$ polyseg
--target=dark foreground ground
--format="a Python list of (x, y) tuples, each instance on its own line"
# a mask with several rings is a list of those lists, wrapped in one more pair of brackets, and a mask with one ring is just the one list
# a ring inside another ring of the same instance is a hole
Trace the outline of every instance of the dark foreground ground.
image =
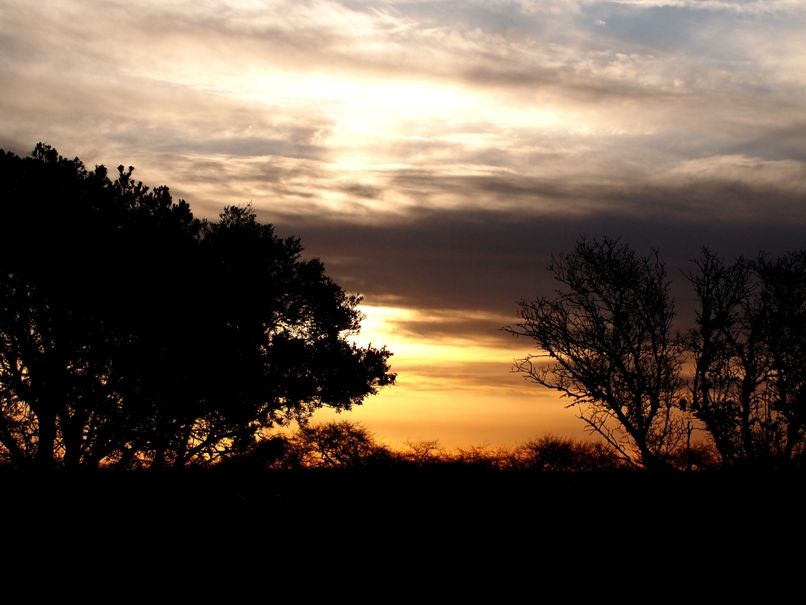
[(621, 532), (643, 524), (712, 528), (729, 527), (734, 521), (746, 524), (755, 519), (761, 527), (765, 514), (777, 518), (776, 526), (791, 518), (806, 518), (805, 474), (782, 474), (675, 473), (651, 475), (638, 472), (562, 473), (508, 472), (452, 467), (290, 471), (194, 470), (171, 472), (68, 472), (34, 473), (0, 469), (1, 511), (9, 517), (64, 526), (80, 524), (89, 529), (100, 526), (177, 531), (200, 524), (221, 530), (257, 527), (273, 531), (335, 530), (340, 527), (388, 534), (425, 525), (468, 531), (554, 532), (562, 523), (573, 527), (618, 526)]
[(802, 569), (806, 520), (802, 474), (670, 474), (653, 476), (635, 472), (590, 474), (512, 473), (450, 468), (406, 468), (377, 470), (269, 472), (222, 470), (168, 473), (27, 473), (0, 471), (2, 547), (22, 568), (34, 561), (52, 563), (75, 574), (115, 573), (127, 578), (187, 574), (213, 582), (227, 569), (234, 569), (256, 581), (286, 582), (300, 574), (316, 584), (322, 574), (364, 574), (396, 577), (393, 593), (429, 577), (465, 588), (510, 578), (512, 586), (537, 582), (582, 582), (585, 587), (609, 577), (662, 578), (661, 592), (681, 588), (681, 582), (717, 581), (724, 573), (734, 580), (761, 580), (777, 587), (792, 576), (791, 567)]

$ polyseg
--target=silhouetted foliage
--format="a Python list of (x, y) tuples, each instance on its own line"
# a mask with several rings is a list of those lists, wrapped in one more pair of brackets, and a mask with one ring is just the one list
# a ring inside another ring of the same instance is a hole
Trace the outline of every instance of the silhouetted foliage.
[[(597, 441), (582, 441), (551, 436), (537, 438), (511, 448), (493, 448), (482, 445), (446, 450), (435, 440), (408, 442), (406, 449), (396, 450), (379, 441), (361, 424), (344, 420), (304, 425), (293, 432), (272, 435), (257, 441), (249, 448), (226, 460), (224, 465), (238, 468), (295, 471), (307, 469), (414, 469), (425, 471), (436, 470), (442, 473), (535, 473), (592, 473), (622, 471), (636, 468), (605, 443)], [(708, 443), (680, 444), (677, 448), (668, 450), (663, 457), (664, 467), (670, 470), (691, 471), (711, 470), (718, 467), (716, 452)]]
[(303, 466), (311, 468), (333, 468), (354, 467), (383, 464), (391, 461), (392, 453), (388, 448), (376, 442), (371, 433), (364, 426), (348, 421), (335, 421), (322, 424), (301, 426), (291, 440), (292, 446)]
[(230, 463), (234, 462), (243, 465), (266, 469), (296, 469), (302, 467), (303, 462), (299, 453), (290, 439), (283, 435), (275, 435), (256, 441), (248, 450), (242, 451), (225, 462)]
[(409, 449), (402, 455), (404, 459), (413, 463), (418, 466), (423, 466), (438, 461), (445, 455), (444, 451), (440, 448), (438, 440), (424, 440), (420, 441), (408, 441), (407, 445)]
[(290, 434), (276, 434), (257, 441), (247, 450), (240, 453), (234, 460), (238, 464), (264, 468), (292, 470), (306, 468), (353, 468), (390, 463), (395, 456), (390, 449), (376, 441), (371, 433), (362, 425), (345, 420), (316, 424), (303, 423), (297, 430)]
[(453, 466), (476, 470), (485, 470), (502, 469), (506, 467), (507, 460), (509, 456), (509, 452), (504, 449), (493, 450), (487, 446), (471, 446), (461, 447), (451, 454), (447, 455), (443, 458), (443, 462)]
[(541, 351), (517, 362), (516, 368), (534, 382), (559, 391), (570, 399), (590, 428), (598, 433), (627, 461), (637, 460), (648, 469), (662, 466), (665, 454), (676, 445), (680, 427), (674, 405), (681, 387), (679, 373), (682, 351), (671, 329), (674, 309), (665, 268), (656, 253), (641, 258), (623, 242), (606, 238), (599, 240), (583, 237), (570, 254), (554, 257), (549, 269), (560, 286), (554, 296), (520, 301), (521, 323), (506, 328), (511, 334), (532, 338)]
[(625, 461), (610, 448), (601, 443), (587, 442), (579, 442), (569, 439), (546, 436), (539, 439), (530, 441), (520, 446), (513, 451), (510, 457), (512, 467), (517, 469), (548, 472), (585, 472), (618, 470), (625, 468)]
[(688, 343), (694, 356), (695, 372), (692, 389), (691, 412), (704, 423), (711, 436), (725, 466), (741, 466), (782, 467), (802, 456), (806, 445), (806, 277), (806, 252), (791, 253), (776, 259), (760, 256), (755, 262), (740, 258), (729, 265), (706, 248), (696, 262), (697, 270), (689, 276), (698, 299), (696, 326), (689, 334)]
[(714, 471), (720, 468), (720, 456), (716, 450), (710, 442), (696, 442), (698, 443), (681, 444), (676, 448), (668, 453), (665, 459), (666, 463), (670, 469), (680, 471)]
[(250, 447), (261, 430), (295, 419), (305, 419), (319, 406), (348, 409), (393, 380), (386, 349), (356, 347), (348, 338), (360, 328), (359, 297), (346, 295), (326, 274), (319, 259), (302, 259), (299, 239), (279, 237), (248, 208), (227, 207), (217, 221), (197, 220), (184, 201), (174, 202), (167, 187), (150, 189), (132, 179), (132, 168), (119, 167), (114, 181), (102, 165), (88, 171), (78, 159), (68, 160), (46, 145), (39, 144), (29, 159), (0, 151), (0, 455), (19, 465), (30, 463), (93, 466), (108, 464), (123, 467), (205, 464)]

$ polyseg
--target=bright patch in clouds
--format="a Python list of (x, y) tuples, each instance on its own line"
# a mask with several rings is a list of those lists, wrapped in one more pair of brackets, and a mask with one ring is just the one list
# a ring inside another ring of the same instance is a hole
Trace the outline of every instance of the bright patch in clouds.
[[(360, 336), (355, 341), (363, 346), (385, 342), (395, 354), (395, 366), (401, 363), (425, 365), (436, 363), (492, 363), (506, 361), (511, 354), (513, 348), (501, 346), (493, 331), (510, 321), (510, 317), (503, 317), (484, 312), (435, 310), (431, 309), (414, 309), (402, 307), (385, 307), (364, 305), (360, 309), (365, 316)], [(491, 336), (486, 341), (479, 342), (477, 335), (459, 336), (444, 336), (444, 331), (452, 323), (462, 323), (468, 321), (488, 322)], [(423, 341), (422, 332), (434, 334), (429, 340)], [(417, 331), (412, 331), (406, 324), (417, 324)]]

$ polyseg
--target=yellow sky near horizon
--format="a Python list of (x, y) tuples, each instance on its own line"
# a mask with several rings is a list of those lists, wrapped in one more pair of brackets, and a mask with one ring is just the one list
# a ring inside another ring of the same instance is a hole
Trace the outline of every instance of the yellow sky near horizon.
[(526, 340), (496, 337), (499, 328), (515, 319), (477, 312), (475, 318), (489, 321), (490, 336), (486, 342), (471, 334), (466, 337), (444, 336), (424, 340), (400, 327), (405, 321), (444, 322), (439, 313), (429, 313), (401, 307), (364, 305), (360, 308), (365, 317), (360, 335), (354, 339), (360, 346), (383, 343), (393, 352), (392, 370), (398, 373), (397, 384), (386, 388), (349, 412), (340, 414), (323, 409), (313, 416), (314, 423), (345, 418), (364, 424), (380, 441), (404, 450), (408, 442), (437, 440), (446, 449), (475, 446), (510, 447), (547, 434), (561, 435), (584, 439), (590, 437), (571, 409), (565, 409), (565, 401), (546, 389), (525, 381), (523, 376), (512, 371), (514, 359), (533, 349)]

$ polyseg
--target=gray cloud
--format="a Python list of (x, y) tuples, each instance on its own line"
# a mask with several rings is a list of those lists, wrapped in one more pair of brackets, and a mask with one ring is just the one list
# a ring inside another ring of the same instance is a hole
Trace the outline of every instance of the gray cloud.
[[(690, 306), (690, 294), (680, 280), (703, 244), (730, 258), (742, 254), (752, 256), (762, 250), (775, 254), (805, 246), (804, 228), (806, 209), (798, 222), (755, 219), (751, 221), (733, 221), (734, 207), (725, 205), (722, 218), (697, 215), (673, 219), (657, 214), (587, 214), (579, 216), (527, 214), (521, 215), (466, 209), (422, 212), (410, 221), (373, 225), (319, 221), (275, 220), (281, 232), (301, 234), (307, 253), (320, 256), (328, 263), (329, 269), (347, 289), (364, 293), (369, 303), (376, 304), (391, 300), (413, 308), (455, 310), (459, 318), (462, 312), (484, 312), (499, 317), (514, 316), (517, 300), (550, 293), (554, 287), (546, 270), (552, 254), (569, 250), (581, 234), (618, 236), (645, 252), (656, 246), (667, 263), (683, 307)], [(459, 334), (466, 330), (480, 337), (494, 337), (495, 322), (471, 317), (468, 321), (446, 321), (442, 327), (414, 322), (404, 323), (402, 327), (413, 332)]]
[[(42, 13), (31, 7), (5, 11), (8, 24), (2, 40), (3, 48), (25, 62), (48, 62), (54, 49), (70, 47), (69, 67), (103, 71), (101, 67), (130, 74), (143, 73), (184, 80), (189, 76), (180, 69), (183, 63), (195, 64), (193, 75), (209, 87), (228, 86), (213, 78), (224, 76), (233, 68), (259, 73), (265, 67), (287, 66), (305, 71), (318, 66), (392, 79), (414, 75), (471, 81), (483, 87), (496, 86), (519, 89), (546, 86), (595, 101), (608, 97), (671, 94), (672, 77), (692, 64), (726, 84), (739, 75), (743, 81), (758, 71), (746, 62), (739, 71), (719, 59), (735, 60), (741, 46), (730, 33), (738, 20), (705, 18), (695, 10), (675, 10), (660, 20), (650, 11), (609, 3), (584, 3), (571, 10), (524, 10), (526, 3), (398, 3), (374, 2), (332, 3), (280, 2), (262, 9), (231, 6), (210, 10), (149, 3), (102, 5), (64, 3), (65, 8)], [(43, 36), (14, 36), (11, 31), (28, 31), (35, 22)], [(675, 41), (673, 62), (655, 53), (671, 50), (664, 40)], [(689, 9), (704, 3), (652, 3)], [(601, 16), (610, 19), (608, 29), (591, 27)], [(713, 44), (713, 36), (702, 37), (702, 33), (719, 34), (720, 44)], [(103, 37), (105, 32), (114, 28), (116, 38)], [(737, 3), (707, 3), (726, 7)], [(729, 47), (730, 57), (718, 54)]]
[(609, 0), (609, 3), (642, 8), (663, 8), (684, 9), (696, 11), (723, 11), (754, 14), (799, 11), (804, 9), (802, 1), (798, 0)]

